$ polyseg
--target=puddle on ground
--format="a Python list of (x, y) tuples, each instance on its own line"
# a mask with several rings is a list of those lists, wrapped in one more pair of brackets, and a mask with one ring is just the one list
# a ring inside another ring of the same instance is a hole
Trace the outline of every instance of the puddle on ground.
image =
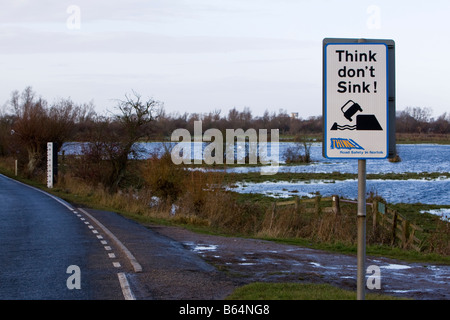
[(316, 267), (322, 267), (322, 265), (318, 263), (314, 262), (310, 262), (310, 264)]
[[(310, 281), (329, 281), (345, 287), (354, 286), (356, 279), (356, 264), (352, 264), (354, 257), (341, 256), (337, 257), (320, 254), (310, 249), (288, 248), (279, 250), (265, 247), (258, 251), (253, 248), (228, 249), (227, 245), (213, 244), (209, 241), (198, 242), (194, 241), (186, 241), (182, 243), (190, 250), (200, 255), (215, 264), (224, 266), (227, 270), (247, 276), (251, 279), (267, 279), (289, 281), (296, 281), (306, 279)], [(371, 275), (375, 278), (381, 280), (383, 292), (395, 295), (412, 297), (422, 299), (447, 299), (448, 293), (449, 266), (437, 265), (410, 265), (387, 261), (380, 259), (367, 260), (367, 266), (376, 264), (381, 270), (381, 274)], [(417, 284), (410, 281), (412, 276), (416, 278)]]
[(217, 250), (218, 245), (210, 245), (201, 244), (197, 245), (191, 250), (199, 252), (200, 251), (213, 251)]
[(408, 269), (412, 268), (410, 266), (395, 264), (390, 264), (386, 266), (381, 266), (380, 268), (384, 269), (393, 270), (401, 270)]
[(199, 253), (207, 251), (211, 252), (212, 251), (216, 251), (218, 247), (217, 245), (211, 244), (196, 244), (193, 242), (183, 242), (183, 245), (187, 246), (193, 251)]

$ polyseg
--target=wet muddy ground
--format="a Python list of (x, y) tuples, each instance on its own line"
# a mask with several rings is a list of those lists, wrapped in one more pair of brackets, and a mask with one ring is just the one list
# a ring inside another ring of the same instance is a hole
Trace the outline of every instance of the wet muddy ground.
[[(198, 234), (178, 227), (149, 226), (149, 228), (157, 232), (181, 243), (188, 249), (196, 253), (210, 264), (243, 284), (257, 281), (270, 282), (328, 283), (345, 289), (356, 290), (356, 281), (357, 265), (356, 256), (332, 253), (291, 245), (278, 244), (273, 242), (261, 240)], [(366, 290), (366, 293), (379, 293), (422, 300), (445, 300), (450, 299), (450, 266), (424, 263), (411, 263), (385, 258), (367, 256), (366, 267), (375, 266), (379, 272), (379, 278), (373, 278), (372, 284), (380, 283), (380, 289)], [(376, 277), (375, 272), (366, 275)]]

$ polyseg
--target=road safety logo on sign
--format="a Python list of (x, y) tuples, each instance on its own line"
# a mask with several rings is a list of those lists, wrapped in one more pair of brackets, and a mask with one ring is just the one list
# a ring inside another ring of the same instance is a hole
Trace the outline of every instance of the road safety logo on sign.
[(324, 156), (328, 158), (352, 158), (356, 159), (387, 158), (389, 153), (388, 136), (388, 46), (383, 43), (358, 42), (350, 43), (327, 42), (325, 38), (323, 47), (324, 73), (324, 108)]

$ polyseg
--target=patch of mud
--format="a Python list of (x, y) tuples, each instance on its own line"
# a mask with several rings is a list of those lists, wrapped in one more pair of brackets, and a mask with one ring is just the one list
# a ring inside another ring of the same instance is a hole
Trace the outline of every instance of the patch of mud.
[[(161, 226), (149, 226), (152, 230), (171, 238), (181, 243), (188, 249), (196, 253), (209, 263), (229, 276), (237, 279), (244, 284), (257, 281), (264, 282), (292, 282), (327, 283), (346, 289), (356, 290), (357, 256), (331, 253), (292, 245), (284, 245), (262, 240), (232, 237), (214, 236), (194, 233), (182, 228)], [(373, 258), (367, 257), (366, 267), (373, 265), (378, 266), (380, 270), (381, 289), (366, 289), (366, 293), (379, 293), (416, 299), (424, 299), (443, 300), (450, 299), (450, 266), (410, 263), (384, 258)]]

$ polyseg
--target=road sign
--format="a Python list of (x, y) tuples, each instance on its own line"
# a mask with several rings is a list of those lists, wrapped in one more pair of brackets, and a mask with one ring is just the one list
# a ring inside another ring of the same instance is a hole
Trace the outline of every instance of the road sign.
[(324, 157), (335, 158), (358, 159), (357, 259), (357, 300), (365, 300), (366, 218), (366, 159), (382, 159), (396, 155), (395, 146), (395, 46), (393, 40), (335, 39), (325, 38), (323, 42), (323, 121), (324, 125), (323, 152)]
[[(393, 40), (331, 39), (323, 39), (323, 76), (324, 84), (323, 93), (324, 129), (323, 154), (325, 158), (369, 159), (383, 159), (395, 153), (395, 129), (389, 122), (395, 119), (395, 107), (392, 103), (390, 80), (391, 73), (389, 57), (393, 56), (389, 53), (389, 47), (393, 47)], [(393, 144), (388, 142), (390, 138), (394, 140)], [(394, 131), (390, 136), (390, 132), (393, 128)]]

